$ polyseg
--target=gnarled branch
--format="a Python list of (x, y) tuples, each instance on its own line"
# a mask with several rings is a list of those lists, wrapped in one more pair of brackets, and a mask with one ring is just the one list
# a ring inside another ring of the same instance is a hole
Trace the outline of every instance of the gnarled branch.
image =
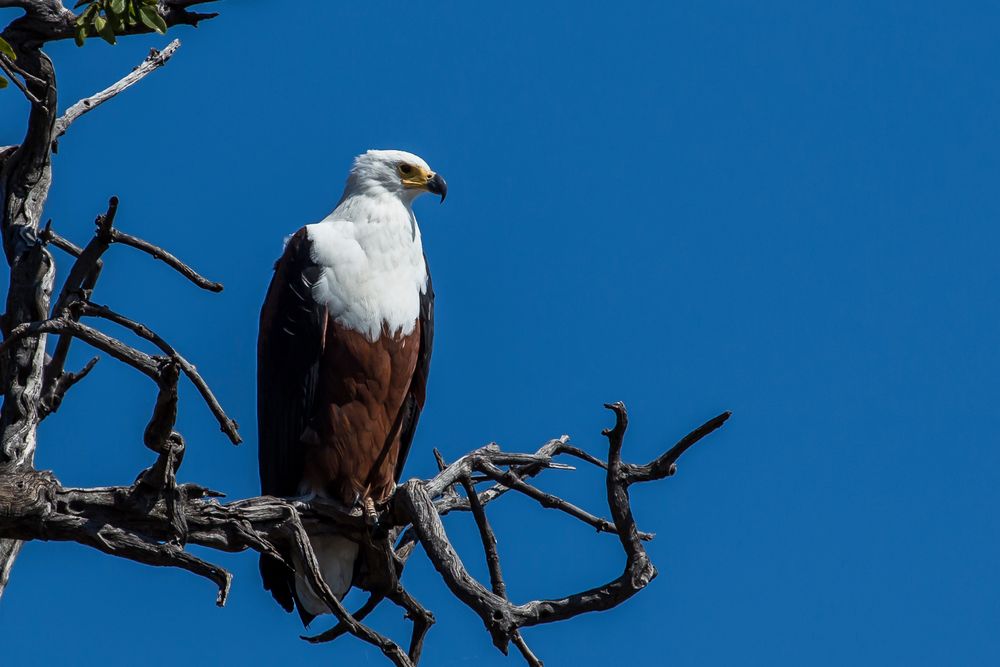
[[(291, 547), (306, 570), (306, 577), (327, 603), (339, 622), (308, 641), (327, 642), (349, 633), (376, 646), (396, 665), (417, 664), (424, 636), (434, 618), (400, 586), (388, 591), (373, 590), (370, 600), (354, 615), (347, 612), (322, 580), (306, 534), (335, 533), (369, 544), (373, 538), (360, 509), (349, 509), (332, 500), (305, 504), (266, 496), (221, 504), (203, 486), (174, 484), (176, 499), (160, 495), (151, 502), (140, 486), (162, 476), (147, 470), (135, 486), (88, 489), (63, 488), (50, 473), (26, 471), (0, 476), (0, 537), (75, 541), (124, 558), (185, 569), (214, 581), (219, 589), (219, 604), (224, 603), (230, 580), (225, 570), (185, 554), (178, 539), (178, 524), (185, 526), (185, 542), (224, 551), (252, 550), (279, 558)], [(383, 530), (412, 528), (431, 561), (452, 593), (479, 615), (497, 647), (505, 652), (512, 641), (530, 664), (541, 664), (520, 635), (520, 629), (562, 620), (619, 605), (644, 588), (656, 576), (632, 514), (627, 487), (653, 478), (634, 478), (628, 471), (643, 468), (622, 461), (621, 454), (628, 417), (623, 404), (608, 405), (616, 414), (616, 426), (605, 431), (609, 441), (606, 488), (610, 512), (627, 561), (623, 573), (606, 584), (555, 599), (515, 603), (508, 600), (494, 534), (481, 505), (483, 492), (475, 493), (474, 475), (501, 465), (528, 475), (528, 466), (539, 466), (538, 471), (567, 468), (552, 460), (554, 456), (573, 455), (559, 449), (571, 447), (565, 439), (551, 441), (534, 453), (508, 453), (493, 445), (473, 451), (426, 480), (413, 479), (399, 486), (381, 517)], [(471, 492), (471, 510), (479, 528), (491, 578), (490, 591), (469, 574), (440, 521), (441, 513), (455, 508), (435, 505), (435, 497), (443, 497), (453, 482)], [(415, 624), (409, 652), (361, 622), (385, 598), (403, 607)], [(162, 446), (172, 434), (175, 383), (167, 382), (145, 436), (163, 456)], [(730, 414), (725, 412), (683, 438), (665, 454), (685, 450), (724, 423)], [(589, 526), (590, 521), (569, 513)]]

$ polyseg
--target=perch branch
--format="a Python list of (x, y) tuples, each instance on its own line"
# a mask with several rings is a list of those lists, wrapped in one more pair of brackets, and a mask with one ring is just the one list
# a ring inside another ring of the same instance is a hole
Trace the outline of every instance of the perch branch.
[[(361, 512), (328, 499), (304, 504), (266, 496), (222, 504), (212, 499), (219, 494), (193, 484), (162, 483), (176, 468), (158, 463), (135, 486), (67, 490), (51, 474), (22, 469), (0, 473), (0, 538), (64, 540), (85, 544), (111, 554), (150, 564), (183, 568), (213, 581), (219, 592), (218, 603), (224, 603), (231, 579), (227, 571), (185, 553), (183, 541), (223, 551), (253, 550), (279, 559), (291, 547), (309, 584), (327, 604), (338, 621), (331, 629), (306, 639), (317, 644), (350, 634), (379, 648), (395, 665), (416, 665), (432, 616), (400, 585), (389, 591), (375, 591), (354, 616), (347, 612), (323, 581), (307, 535), (328, 531), (364, 542), (371, 535)], [(561, 598), (516, 604), (508, 600), (494, 533), (483, 509), (484, 492), (476, 493), (473, 475), (504, 465), (526, 476), (559, 466), (551, 458), (568, 444), (565, 438), (548, 442), (534, 454), (506, 453), (493, 444), (470, 453), (443, 467), (431, 480), (411, 480), (397, 488), (384, 519), (391, 530), (412, 527), (433, 565), (453, 594), (478, 613), (497, 647), (504, 651), (513, 642), (529, 665), (542, 665), (519, 634), (521, 629), (617, 606), (646, 586), (656, 573), (645, 551), (630, 508), (627, 486), (659, 477), (630, 474), (641, 467), (622, 462), (621, 453), (628, 419), (623, 405), (614, 403), (615, 426), (605, 431), (609, 444), (606, 478), (606, 492), (614, 526), (627, 558), (624, 572), (610, 583)], [(490, 572), (490, 591), (468, 574), (446, 534), (440, 516), (455, 506), (439, 507), (433, 502), (457, 482), (467, 492), (470, 511), (477, 522)], [(145, 435), (145, 442), (163, 458), (172, 437), (176, 406), (176, 381), (179, 369), (174, 365), (172, 377), (161, 371), (162, 389)], [(386, 598), (403, 608), (414, 623), (409, 652), (361, 622)], [(719, 427), (729, 415), (725, 413), (692, 432), (651, 464), (669, 457), (669, 464), (700, 438)], [(149, 497), (140, 492), (143, 483), (164, 490), (174, 489), (177, 494)], [(178, 526), (185, 528), (178, 541)]]

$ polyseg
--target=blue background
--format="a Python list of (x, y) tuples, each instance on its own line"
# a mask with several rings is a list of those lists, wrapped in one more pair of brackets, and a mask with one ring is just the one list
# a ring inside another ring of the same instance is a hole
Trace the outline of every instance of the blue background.
[[(256, 494), (254, 351), (258, 308), (284, 235), (332, 210), (353, 156), (373, 146), (412, 150), (447, 177), (452, 192), (443, 207), (428, 198), (416, 204), (438, 294), (436, 344), (429, 400), (406, 473), (431, 475), (434, 445), (450, 458), (494, 439), (510, 450), (529, 450), (566, 431), (592, 452), (603, 451), (604, 401), (625, 400), (632, 412), (626, 457), (647, 461), (691, 428), (726, 408), (735, 412), (730, 424), (685, 456), (676, 477), (634, 491), (639, 526), (659, 534), (649, 548), (661, 577), (620, 609), (526, 631), (531, 645), (549, 666), (630, 662), (676, 665), (996, 664), (1000, 660), (997, 502), (1000, 307), (996, 298), (1000, 160), (999, 10), (994, 3), (694, 3), (686, 7), (620, 2), (609, 8), (569, 3), (218, 3), (221, 18), (170, 33), (185, 43), (169, 66), (74, 125), (61, 143), (47, 212), (60, 232), (83, 244), (110, 194), (122, 197), (118, 226), (169, 248), (227, 288), (220, 296), (198, 291), (167, 268), (127, 248), (113, 248), (95, 299), (150, 323), (195, 361), (242, 429), (246, 445), (231, 447), (190, 389), (179, 422), (190, 443), (181, 476), (244, 497)], [(378, 651), (349, 638), (318, 648), (300, 642), (298, 620), (281, 612), (260, 587), (254, 555), (199, 552), (235, 572), (229, 606), (216, 609), (212, 584), (184, 572), (152, 569), (73, 545), (33, 543), (25, 547), (0, 608), (4, 661), (166, 665), (194, 652), (223, 664), (382, 664)], [(106, 358), (43, 427), (37, 461), (68, 485), (126, 484), (152, 459), (139, 440), (155, 394), (150, 382)], [(518, 601), (588, 588), (617, 575), (623, 562), (617, 541), (511, 497), (490, 507), (512, 596)], [(424, 648), (427, 665), (506, 665), (475, 616), (454, 600), (419, 552), (408, 565), (406, 583), (439, 618)], [(63, 107), (109, 84), (169, 39), (153, 35), (106, 44), (52, 44)], [(542, 485), (605, 513), (598, 475), (551, 472)], [(27, 107), (13, 87), (0, 96), (0, 145), (19, 142)], [(478, 540), (467, 515), (446, 522), (473, 573), (485, 576)], [(395, 608), (374, 615), (376, 626), (407, 639)]]

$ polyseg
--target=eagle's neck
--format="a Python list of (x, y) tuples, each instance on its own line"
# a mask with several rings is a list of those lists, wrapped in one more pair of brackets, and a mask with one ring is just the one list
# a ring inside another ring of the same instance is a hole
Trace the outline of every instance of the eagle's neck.
[(426, 290), (427, 274), (419, 228), (409, 203), (385, 191), (345, 196), (335, 210), (322, 222), (308, 226), (312, 258), (323, 270), (313, 289), (314, 298), (328, 308), (330, 317), (346, 328), (363, 333), (370, 341), (377, 341), (385, 330), (392, 335), (409, 335), (414, 329), (419, 313), (420, 295)]
[(378, 185), (373, 185), (356, 191), (347, 190), (334, 210), (327, 219), (343, 219), (358, 222), (368, 222), (376, 224), (390, 224), (404, 220), (415, 224), (412, 208), (412, 203), (419, 191), (415, 190), (403, 190), (399, 192), (391, 192)]

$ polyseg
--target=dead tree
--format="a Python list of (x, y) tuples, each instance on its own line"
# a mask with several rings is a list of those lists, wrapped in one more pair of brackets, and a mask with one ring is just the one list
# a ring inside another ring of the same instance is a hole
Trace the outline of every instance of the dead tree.
[[(416, 665), (433, 616), (400, 584), (400, 574), (417, 544), (421, 546), (450, 591), (480, 617), (495, 646), (506, 654), (512, 642), (530, 665), (541, 665), (519, 630), (617, 606), (644, 588), (657, 574), (642, 543), (654, 537), (638, 530), (629, 504), (630, 486), (671, 476), (682, 453), (728, 420), (725, 412), (701, 425), (647, 465), (635, 465), (621, 459), (628, 418), (623, 403), (610, 404), (616, 423), (604, 432), (608, 440), (607, 458), (596, 457), (571, 444), (566, 437), (550, 440), (533, 453), (507, 453), (494, 444), (474, 450), (448, 465), (435, 450), (440, 472), (428, 480), (412, 479), (399, 486), (372, 529), (360, 512), (329, 501), (302, 502), (266, 496), (221, 503), (222, 494), (201, 485), (176, 481), (187, 441), (174, 429), (181, 376), (193, 383), (233, 444), (241, 442), (237, 429), (194, 366), (151, 328), (93, 300), (97, 283), (112, 246), (127, 246), (165, 262), (200, 288), (220, 292), (223, 286), (205, 278), (165, 250), (117, 228), (118, 198), (112, 197), (85, 246), (77, 245), (41, 219), (50, 183), (52, 153), (72, 122), (164, 65), (180, 46), (176, 40), (150, 56), (122, 80), (57, 114), (56, 72), (42, 48), (53, 40), (100, 37), (112, 43), (118, 36), (198, 23), (215, 15), (191, 12), (195, 0), (93, 0), (75, 14), (56, 0), (0, 0), (0, 7), (20, 7), (25, 13), (0, 32), (0, 69), (30, 102), (26, 134), (20, 146), (0, 147), (1, 236), (10, 276), (0, 347), (0, 386), (4, 398), (0, 418), (0, 595), (5, 587), (21, 540), (75, 541), (112, 555), (152, 565), (179, 567), (212, 580), (218, 587), (217, 604), (224, 605), (232, 578), (228, 572), (187, 552), (186, 545), (195, 544), (230, 552), (250, 550), (281, 558), (280, 553), (295, 553), (306, 568), (306, 577), (327, 602), (338, 623), (307, 641), (321, 643), (349, 634), (377, 646), (395, 665)], [(65, 488), (52, 473), (33, 468), (39, 422), (56, 412), (68, 391), (92, 372), (97, 356), (76, 372), (64, 368), (72, 342), (88, 345), (148, 376), (156, 385), (156, 398), (142, 441), (156, 456), (130, 487)], [(515, 603), (508, 598), (486, 506), (511, 492), (521, 493), (546, 508), (557, 510), (619, 540), (626, 560), (623, 572), (605, 584), (558, 598)], [(362, 566), (353, 584), (371, 595), (359, 610), (349, 613), (322, 580), (306, 533), (342, 533), (361, 544)], [(603, 518), (533, 485), (531, 479), (548, 470), (573, 470), (567, 459), (603, 469), (610, 518)], [(454, 511), (470, 511), (479, 530), (490, 577), (489, 587), (471, 577), (449, 540), (440, 517)], [(401, 607), (414, 626), (407, 650), (362, 622), (384, 600)], [(94, 325), (124, 328), (148, 342), (154, 354), (142, 352)], [(55, 299), (56, 263), (53, 248), (68, 256), (68, 270)]]

